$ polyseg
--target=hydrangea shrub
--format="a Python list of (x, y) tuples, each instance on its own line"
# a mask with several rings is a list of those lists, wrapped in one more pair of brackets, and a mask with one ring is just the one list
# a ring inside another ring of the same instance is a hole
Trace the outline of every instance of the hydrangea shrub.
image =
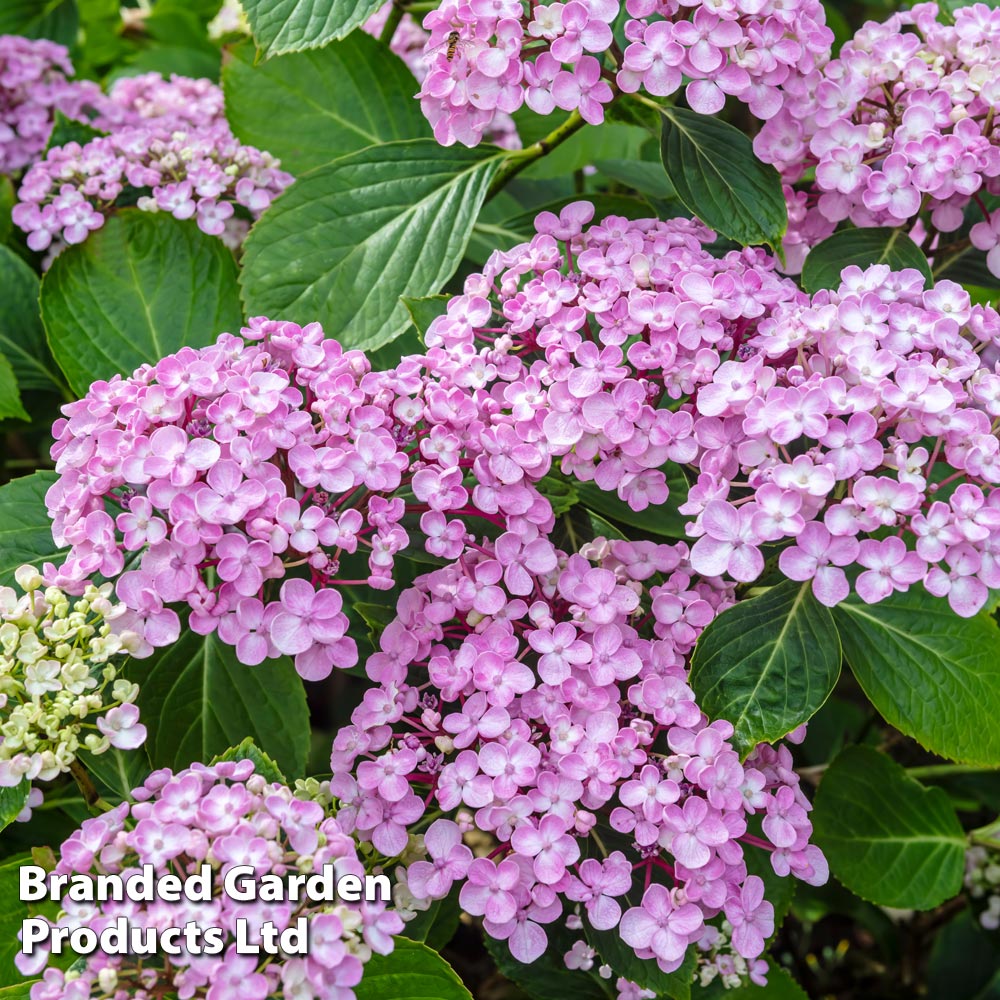
[[(0, 483), (0, 931), (0, 991), (41, 1000), (448, 1000), (525, 995), (531, 1000), (733, 1000), (907, 995), (985, 1000), (1000, 981), (1000, 317), (997, 11), (981, 3), (835, 7), (810, 0), (482, 0), (158, 2), (115, 10), (70, 1), (40, 15), (0, 10)], [(203, 901), (18, 900), (18, 870), (31, 863), (48, 880), (210, 875)], [(289, 886), (327, 869), (385, 885), (380, 899), (236, 900), (223, 881), (239, 865)], [(79, 944), (120, 925), (160, 943), (147, 949), (29, 947), (26, 918)], [(301, 927), (308, 946), (250, 955), (242, 945)]]

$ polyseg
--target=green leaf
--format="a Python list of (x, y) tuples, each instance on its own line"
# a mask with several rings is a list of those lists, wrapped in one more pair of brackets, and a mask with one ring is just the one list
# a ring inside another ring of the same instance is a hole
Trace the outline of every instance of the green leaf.
[(459, 925), (461, 910), (458, 899), (460, 888), (456, 885), (446, 898), (433, 901), (428, 909), (419, 912), (415, 918), (407, 922), (401, 934), (410, 940), (420, 942), (435, 950), (440, 951), (451, 941)]
[[(589, 126), (575, 133), (549, 153), (534, 162), (524, 173), (526, 177), (538, 179), (557, 178), (566, 178), (599, 160), (639, 158), (639, 149), (649, 136), (646, 130), (637, 126), (612, 122), (606, 122), (598, 126)], [(550, 118), (542, 118), (539, 123), (541, 134), (546, 136), (553, 127)], [(515, 114), (515, 120), (520, 123), (521, 118)], [(522, 135), (524, 145), (530, 144)]]
[(551, 504), (553, 515), (557, 518), (566, 513), (579, 503), (579, 483), (571, 478), (555, 473), (550, 472), (544, 476), (536, 484), (539, 492)]
[(13, 480), (0, 488), (0, 509), (4, 513), (0, 522), (0, 585), (10, 585), (13, 581), (13, 573), (22, 564), (40, 565), (47, 561), (60, 563), (67, 550), (57, 548), (52, 538), (51, 525), (44, 502), (45, 493), (58, 477), (54, 472), (41, 471)]
[(221, 56), (218, 48), (211, 51), (186, 46), (162, 44), (155, 44), (141, 50), (129, 58), (128, 62), (108, 75), (105, 81), (109, 84), (122, 77), (134, 76), (150, 72), (157, 72), (167, 78), (172, 74), (208, 79), (218, 83), (221, 66)]
[(104, 798), (115, 803), (130, 799), (132, 791), (142, 784), (151, 771), (149, 758), (144, 746), (134, 750), (124, 751), (113, 747), (102, 753), (96, 755), (84, 750), (79, 751), (78, 756), (80, 761), (100, 788)]
[(660, 969), (655, 959), (641, 959), (636, 956), (634, 950), (622, 940), (619, 930), (597, 931), (585, 921), (585, 932), (588, 942), (598, 953), (603, 963), (608, 964), (617, 976), (622, 976), (644, 988), (655, 992), (658, 998), (668, 998), (672, 1000), (689, 1000), (692, 994), (692, 983), (697, 962), (695, 949), (688, 948), (682, 964), (675, 972), (665, 973)]
[(886, 264), (895, 271), (913, 267), (923, 274), (929, 286), (932, 282), (931, 272), (925, 255), (902, 229), (881, 227), (864, 229), (847, 229), (834, 234), (814, 247), (806, 257), (801, 274), (802, 285), (807, 292), (813, 293), (821, 289), (836, 289), (841, 283), (841, 273), (846, 266), (856, 265), (863, 269), (874, 264)]
[(251, 737), (246, 737), (243, 741), (214, 758), (212, 762), (251, 760), (255, 766), (255, 773), (261, 775), (269, 782), (286, 785), (288, 781), (273, 759), (265, 753), (256, 745)]
[(12, 417), (27, 421), (31, 419), (22, 404), (17, 381), (10, 362), (4, 354), (0, 353), (0, 420)]
[(74, 43), (79, 23), (78, 13), (74, 0), (5, 0), (0, 6), (0, 34), (22, 35), (31, 38), (49, 39), (70, 47)]
[(34, 390), (61, 391), (64, 382), (50, 354), (42, 325), (39, 304), (39, 281), (37, 275), (20, 257), (7, 247), (0, 246), (0, 286), (3, 290), (3, 307), (0, 311), (0, 350), (9, 360), (20, 387), (23, 391)]
[(54, 116), (53, 128), (46, 146), (46, 152), (53, 148), (63, 146), (71, 142), (77, 142), (82, 146), (93, 139), (106, 134), (84, 123), (69, 118), (57, 109)]
[(962, 888), (966, 837), (945, 792), (938, 788), (924, 788), (888, 756), (868, 747), (854, 746), (843, 750), (824, 774), (815, 797), (813, 814), (814, 839), (824, 852), (836, 877), (851, 891), (877, 905), (913, 909), (930, 909), (956, 895)]
[(0, 1000), (30, 1000), (30, 993), (31, 987), (37, 982), (41, 981), (37, 979), (32, 979), (19, 984), (10, 986), (0, 987)]
[(745, 753), (761, 742), (774, 742), (810, 718), (825, 702), (840, 675), (841, 653), (838, 633), (829, 610), (815, 600), (810, 584), (786, 580), (759, 596), (734, 605), (712, 622), (700, 636), (693, 653), (690, 682), (702, 707), (711, 718), (727, 718), (735, 728), (735, 741)]
[(202, 233), (193, 220), (179, 221), (168, 215), (126, 209), (111, 217), (81, 245), (71, 247), (58, 256), (43, 279), (41, 293), (42, 316), (51, 349), (74, 391), (82, 395), (94, 380), (108, 378), (116, 373), (130, 374), (143, 363), (154, 363), (185, 345), (202, 346), (212, 343), (221, 332), (241, 327), (235, 260), (220, 239)]
[(431, 295), (433, 296), (415, 297), (403, 296), (402, 301), (421, 339), (425, 336), (428, 328), (433, 320), (446, 313), (446, 307), (452, 296), (443, 294)]
[(29, 916), (27, 904), (21, 902), (18, 893), (18, 872), (21, 864), (32, 864), (31, 855), (26, 853), (7, 858), (0, 863), (0, 982), (15, 983), (20, 977), (13, 960), (19, 949), (19, 943), (16, 936), (21, 927), (22, 921)]
[(12, 210), (17, 201), (13, 184), (10, 177), (6, 175), (0, 175), (0, 244), (6, 243), (13, 230), (13, 225), (11, 215)]
[(459, 1000), (471, 1000), (471, 995), (453, 970), (443, 958), (425, 945), (402, 937), (395, 937), (393, 952), (386, 956), (374, 954), (365, 966), (362, 981), (353, 989), (357, 1000)]
[(687, 538), (684, 528), (687, 519), (676, 510), (687, 498), (688, 484), (678, 466), (671, 464), (667, 470), (667, 482), (670, 493), (665, 504), (647, 507), (642, 511), (636, 512), (613, 492), (602, 490), (593, 482), (579, 482), (575, 484), (580, 503), (589, 509), (615, 521), (657, 536), (675, 539)]
[(21, 930), (22, 922), (46, 904), (29, 904), (21, 901), (19, 894), (19, 871), (21, 866), (35, 863), (30, 853), (24, 852), (0, 860), (0, 982), (15, 989), (25, 985), (19, 972), (14, 964), (14, 958), (21, 948), (16, 934)]
[(980, 925), (969, 909), (964, 909), (935, 935), (927, 965), (926, 982), (928, 1000), (972, 1000), (980, 995), (981, 991), (988, 988), (991, 979), (1000, 967), (1000, 943)]
[(378, 639), (385, 627), (393, 621), (396, 616), (396, 610), (394, 606), (367, 602), (354, 602), (351, 609), (358, 614), (368, 627), (368, 636), (373, 646), (377, 649)]
[(309, 747), (309, 715), (302, 683), (289, 657), (267, 660), (255, 667), (240, 664), (233, 648), (223, 643), (216, 635), (200, 636), (184, 627), (176, 644), (157, 651), (151, 659), (134, 662), (129, 676), (141, 686), (137, 704), (149, 728), (147, 748), (154, 767), (184, 768), (194, 761), (205, 761), (225, 752), (248, 736), (276, 761), (281, 770), (295, 778), (303, 774)]
[(332, 43), (319, 51), (282, 56), (255, 65), (252, 45), (236, 46), (223, 70), (226, 114), (234, 132), (241, 140), (280, 157), (284, 169), (298, 174), (365, 147), (401, 139), (430, 137), (430, 128), (416, 100), (403, 99), (417, 88), (411, 71), (388, 47), (360, 31), (339, 42)]
[(547, 928), (550, 939), (548, 950), (530, 964), (520, 962), (511, 955), (506, 941), (498, 941), (486, 935), (485, 944), (500, 973), (523, 990), (533, 1000), (565, 1000), (571, 996), (574, 1000), (610, 1000), (617, 995), (609, 981), (602, 980), (592, 971), (570, 970), (561, 957), (565, 952), (552, 942), (552, 928)]
[[(415, 354), (423, 354), (425, 350), (421, 335), (413, 324), (389, 342), (376, 349), (369, 349), (366, 353), (373, 371), (387, 371), (398, 366), (401, 358)], [(406, 302), (405, 297), (402, 301)]]
[(12, 787), (0, 787), (0, 832), (13, 822), (26, 805), (31, 787), (31, 782), (23, 777), (18, 784)]
[(306, 174), (281, 195), (254, 227), (244, 246), (242, 284), (244, 301), (250, 314), (264, 314), (302, 322), (319, 321), (347, 347), (369, 349), (389, 342), (411, 323), (400, 297), (436, 294), (461, 261), (482, 202), (504, 155), (492, 149), (444, 150), (430, 139), (385, 144), (348, 155)]
[(267, 56), (322, 47), (331, 41), (343, 38), (362, 24), (382, 6), (384, 0), (269, 0), (243, 0), (242, 4), (256, 41)]
[(635, 159), (610, 159), (595, 161), (594, 166), (604, 175), (641, 193), (660, 199), (676, 198), (676, 193), (661, 163), (653, 163)]
[(777, 251), (787, 228), (787, 211), (779, 174), (773, 166), (762, 163), (755, 156), (750, 139), (736, 128), (716, 118), (677, 108), (663, 110), (661, 149), (663, 164), (681, 202), (710, 228), (742, 245), (767, 244)]
[(964, 763), (1000, 766), (1000, 629), (984, 611), (972, 618), (959, 618), (943, 599), (931, 596), (919, 585), (903, 593), (897, 592), (875, 605), (866, 605), (854, 596), (834, 609), (846, 660), (867, 696), (886, 721), (934, 753)]
[(735, 988), (727, 989), (722, 983), (720, 978), (716, 978), (708, 987), (695, 989), (692, 993), (693, 1000), (746, 1000), (808, 1000), (808, 995), (786, 970), (771, 962), (767, 974), (767, 984), (763, 987), (750, 983)]

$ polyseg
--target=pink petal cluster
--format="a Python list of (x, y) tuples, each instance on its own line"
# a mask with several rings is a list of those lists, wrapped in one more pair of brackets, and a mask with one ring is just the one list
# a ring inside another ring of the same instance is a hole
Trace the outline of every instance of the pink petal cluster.
[[(516, 557), (522, 543), (507, 534), (469, 549), (457, 562), (421, 577), (399, 600), (397, 618), (385, 628), (365, 670), (375, 683), (333, 744), (331, 790), (341, 803), (341, 826), (389, 857), (401, 854), (424, 815), (437, 816), (423, 835), (427, 859), (409, 863), (406, 882), (416, 897), (443, 898), (458, 884), (460, 904), (521, 962), (533, 962), (550, 946), (546, 926), (556, 923), (618, 933), (640, 958), (654, 959), (665, 973), (678, 969), (691, 946), (702, 944), (704, 962), (759, 959), (775, 922), (759, 876), (748, 876), (746, 852), (767, 852), (773, 871), (821, 885), (827, 878), (826, 861), (810, 840), (809, 806), (785, 746), (760, 745), (741, 763), (728, 721), (707, 719), (688, 683), (688, 657), (702, 629), (733, 600), (732, 586), (696, 575), (687, 545), (598, 540), (571, 556), (538, 539), (530, 560)], [(463, 830), (492, 833), (498, 845), (487, 857), (476, 857), (462, 842)], [(728, 920), (728, 946), (717, 925)], [(753, 816), (764, 836), (747, 830)]]
[(14, 173), (37, 161), (50, 138), (55, 112), (105, 132), (154, 120), (168, 130), (224, 124), (222, 89), (207, 79), (193, 79), (172, 74), (169, 80), (154, 72), (118, 79), (105, 94), (93, 80), (73, 80), (74, 70), (66, 47), (48, 40), (34, 40), (14, 35), (0, 35), (0, 173)]
[(224, 235), (229, 228), (237, 242), (252, 218), (256, 218), (293, 179), (270, 154), (238, 142), (224, 121), (178, 129), (169, 116), (164, 123), (156, 119), (115, 129), (110, 135), (92, 139), (82, 146), (74, 141), (51, 149), (44, 159), (27, 171), (18, 190), (19, 200), (12, 213), (13, 222), (27, 234), (28, 247), (39, 252), (56, 241), (56, 245), (82, 243), (92, 230), (99, 229), (124, 193), (137, 197), (140, 210), (166, 212), (179, 219), (194, 218), (202, 231), (210, 235)]
[[(830, 606), (848, 597), (848, 567), (859, 568), (855, 591), (870, 603), (920, 582), (964, 616), (976, 614), (1000, 579), (1000, 446), (995, 427), (1000, 411), (1000, 315), (990, 306), (973, 305), (963, 288), (944, 279), (928, 290), (919, 271), (847, 267), (840, 288), (807, 296), (775, 273), (775, 261), (754, 248), (715, 258), (705, 248), (714, 235), (693, 221), (608, 218), (586, 230), (593, 206), (576, 202), (556, 217), (544, 212), (536, 221), (538, 236), (506, 253), (496, 253), (427, 331), (429, 351), (470, 352), (478, 342), (502, 334), (491, 350), (509, 352), (509, 366), (496, 366), (514, 411), (530, 416), (552, 459), (567, 473), (616, 493), (637, 512), (668, 498), (662, 466), (669, 461), (687, 466), (693, 485), (680, 513), (688, 515), (694, 570), (751, 583), (764, 569), (764, 546), (784, 544), (780, 569), (794, 580), (811, 580), (817, 599)], [(489, 326), (473, 321), (490, 310)]]
[[(307, 897), (283, 902), (239, 902), (221, 892), (222, 875), (235, 865), (252, 865), (256, 876), (310, 874), (331, 863), (336, 877), (366, 874), (351, 838), (344, 833), (325, 793), (311, 796), (255, 774), (253, 761), (244, 760), (153, 772), (133, 794), (134, 800), (86, 822), (61, 845), (55, 874), (135, 874), (146, 864), (153, 865), (155, 876), (196, 874), (206, 862), (213, 869), (214, 893), (210, 902), (108, 901), (96, 905), (64, 898), (58, 926), (73, 929), (86, 926), (98, 933), (123, 916), (137, 933), (157, 933), (167, 927), (218, 927), (224, 934), (225, 952), (204, 955), (181, 935), (176, 941), (181, 953), (162, 965), (97, 951), (84, 957), (69, 976), (40, 949), (30, 957), (20, 953), (15, 960), (23, 975), (43, 977), (30, 987), (31, 1000), (84, 1000), (92, 996), (157, 996), (169, 994), (200, 1000), (263, 1000), (271, 996), (324, 997), (352, 1000), (366, 960), (372, 953), (389, 954), (404, 922), (382, 902), (317, 902)], [(237, 921), (246, 920), (251, 942), (260, 943), (262, 923), (270, 921), (281, 931), (303, 917), (308, 921), (310, 948), (307, 956), (249, 956), (235, 953)]]
[(621, 53), (611, 31), (620, 14), (619, 0), (572, 0), (568, 3), (524, 2), (520, 0), (446, 0), (422, 22), (430, 34), (425, 49), (429, 68), (418, 97), (439, 143), (477, 145), (497, 114), (511, 114), (523, 105), (540, 114), (578, 110), (586, 122), (599, 124), (616, 93), (642, 91), (661, 98), (673, 94), (686, 82), (685, 96), (693, 109), (706, 114), (718, 113), (729, 94), (746, 103), (753, 115), (766, 120), (781, 108), (783, 83), (814, 70), (827, 56), (833, 38), (818, 0), (731, 0), (709, 3), (698, 0), (627, 0), (624, 33), (629, 44)]
[[(403, 60), (419, 82), (423, 82), (429, 68), (424, 52), (429, 36), (409, 13), (404, 13), (390, 41), (390, 49)], [(510, 115), (500, 111), (496, 111), (484, 135), (486, 141), (506, 149), (520, 149), (522, 144), (514, 122)], [(379, 38), (393, 5), (390, 0), (364, 23), (363, 31)]]
[[(782, 87), (784, 102), (780, 111), (766, 122), (753, 143), (761, 159), (777, 165), (789, 183), (798, 182), (808, 168), (815, 168), (815, 180), (808, 188), (808, 202), (832, 229), (836, 223), (847, 218), (856, 226), (912, 226), (919, 218), (924, 223), (917, 232), (923, 237), (928, 222), (942, 235), (959, 229), (971, 201), (980, 220), (972, 229), (973, 246), (986, 252), (990, 270), (1000, 276), (1000, 222), (982, 201), (983, 194), (1000, 195), (1000, 133), (993, 113), (1000, 100), (1000, 12), (982, 3), (954, 10), (952, 24), (939, 24), (937, 3), (921, 3), (880, 23), (867, 22), (826, 66), (789, 77)], [(927, 245), (931, 253), (944, 239)]]
[(553, 526), (552, 508), (535, 486), (550, 466), (545, 441), (485, 388), (495, 377), (495, 366), (473, 352), (436, 353), (448, 361), (449, 373), (435, 374), (428, 359), (407, 358), (392, 372), (372, 372), (365, 356), (324, 337), (321, 327), (254, 319), (239, 337), (224, 334), (208, 349), (185, 349), (125, 378), (95, 383), (85, 399), (66, 405), (54, 428), (53, 456), (60, 477), (46, 495), (55, 537), (72, 548), (60, 571), (48, 568), (50, 582), (70, 585), (96, 572), (117, 580), (118, 596), (130, 610), (122, 625), (142, 632), (146, 641), (138, 656), (177, 639), (176, 605), (187, 605), (194, 631), (219, 634), (248, 665), (289, 653), (303, 676), (314, 680), (357, 661), (338, 586), (355, 583), (391, 589), (395, 556), (410, 544), (410, 531), (418, 527), (427, 553), (450, 560), (462, 554), (468, 532), (463, 516), (512, 532), (526, 547), (510, 551), (522, 573), (535, 566), (532, 542)]
[(173, 74), (167, 79), (156, 71), (143, 74), (119, 78), (109, 88), (105, 102), (100, 107), (101, 114), (91, 122), (94, 128), (109, 132), (117, 128), (155, 120), (159, 124), (170, 129), (208, 128), (225, 122), (223, 90), (210, 80)]
[(47, 40), (33, 40), (15, 35), (0, 35), (0, 174), (17, 171), (35, 161), (44, 149), (50, 135), (56, 110), (73, 119), (83, 119), (91, 109), (103, 107), (105, 99), (98, 85), (89, 81), (71, 81), (74, 71), (66, 47)]

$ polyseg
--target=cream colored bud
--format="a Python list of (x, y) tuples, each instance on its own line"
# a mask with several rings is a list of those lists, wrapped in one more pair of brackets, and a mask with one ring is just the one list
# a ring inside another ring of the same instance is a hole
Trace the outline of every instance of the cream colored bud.
[(26, 591), (33, 591), (43, 586), (44, 582), (43, 577), (36, 567), (29, 565), (22, 565), (15, 570), (15, 580), (22, 589)]

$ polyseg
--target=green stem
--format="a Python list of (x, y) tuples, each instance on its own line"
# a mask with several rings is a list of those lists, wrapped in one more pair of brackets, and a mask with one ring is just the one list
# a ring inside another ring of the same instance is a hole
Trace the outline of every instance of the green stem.
[(394, 2), (391, 7), (386, 21), (380, 34), (380, 41), (388, 45), (391, 41), (401, 21), (404, 11), (402, 4), (398, 2)]
[(582, 127), (585, 123), (578, 110), (573, 111), (564, 122), (539, 141), (521, 150), (511, 153), (504, 161), (488, 190), (487, 201), (499, 193), (512, 178), (562, 143)]
[(995, 773), (999, 770), (994, 766), (951, 764), (936, 764), (934, 765), (916, 766), (905, 769), (908, 775), (916, 779), (942, 777), (948, 777), (956, 775), (986, 773)]
[(969, 831), (968, 836), (971, 843), (980, 845), (995, 849), (1000, 849), (1000, 818), (997, 819), (979, 828)]

